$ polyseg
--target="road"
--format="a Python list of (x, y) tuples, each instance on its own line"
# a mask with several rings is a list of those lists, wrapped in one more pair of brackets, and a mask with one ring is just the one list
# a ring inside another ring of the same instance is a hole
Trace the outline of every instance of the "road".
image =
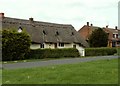
[(22, 62), (7, 64), (2, 64), (2, 68), (5, 69), (11, 69), (24, 68), (39, 67), (47, 66), (52, 65), (68, 64), (78, 63), (83, 62), (87, 62), (97, 60), (112, 59), (118, 58), (118, 56), (97, 56), (95, 57), (80, 58), (70, 58), (62, 59), (54, 60), (42, 61), (28, 62)]

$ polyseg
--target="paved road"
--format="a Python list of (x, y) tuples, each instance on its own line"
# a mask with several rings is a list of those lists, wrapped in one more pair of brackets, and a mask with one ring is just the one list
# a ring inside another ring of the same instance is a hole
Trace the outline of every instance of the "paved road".
[(69, 58), (65, 59), (53, 60), (43, 61), (29, 62), (16, 63), (12, 64), (4, 64), (2, 65), (3, 69), (10, 69), (25, 68), (38, 67), (51, 65), (66, 64), (77, 63), (82, 62), (86, 62), (96, 60), (111, 59), (118, 58), (118, 56), (96, 56), (98, 57), (94, 57), (82, 58)]

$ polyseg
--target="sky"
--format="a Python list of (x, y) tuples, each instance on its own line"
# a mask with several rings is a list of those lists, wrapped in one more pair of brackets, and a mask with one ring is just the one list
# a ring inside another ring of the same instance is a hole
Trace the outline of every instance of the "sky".
[(119, 0), (0, 0), (0, 12), (6, 13), (5, 14), (5, 16), (8, 17), (24, 19), (34, 18), (35, 21), (39, 21), (55, 23), (64, 24), (72, 24), (75, 29), (78, 30), (85, 25), (86, 25), (86, 22), (88, 22), (94, 26), (104, 27), (107, 25), (109, 25), (110, 28), (115, 28), (115, 26), (118, 26), (118, 4)]

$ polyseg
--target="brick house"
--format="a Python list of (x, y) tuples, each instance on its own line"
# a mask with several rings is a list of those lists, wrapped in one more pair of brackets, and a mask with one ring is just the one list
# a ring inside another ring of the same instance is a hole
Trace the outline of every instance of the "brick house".
[[(103, 29), (108, 35), (108, 47), (115, 47), (119, 46), (120, 42), (120, 39), (118, 37), (118, 31), (120, 31), (117, 27), (117, 25), (114, 30), (114, 28), (110, 28), (107, 26), (105, 27), (103, 27)], [(92, 31), (94, 31), (94, 30), (102, 27), (95, 26), (94, 27), (92, 23), (90, 26), (88, 21), (86, 26), (85, 24), (79, 31), (78, 31), (81, 37), (82, 36), (87, 42), (89, 39), (90, 34), (91, 36)]]
[(19, 31), (17, 32), (22, 32), (22, 30), (24, 30), (29, 33), (30, 37), (31, 37), (32, 43), (30, 47), (32, 49), (37, 49), (42, 48), (40, 49), (47, 48), (53, 49), (58, 48), (75, 48), (79, 50), (80, 54), (80, 55), (84, 56), (84, 48), (89, 46), (88, 44), (79, 34), (74, 28), (72, 25), (66, 24), (60, 24), (45, 22), (38, 21), (34, 21), (34, 19), (33, 18), (29, 18), (29, 20), (21, 19), (6, 17), (5, 18), (4, 13), (0, 13), (0, 23), (2, 24), (2, 28), (0, 28), (1, 29), (15, 29)]

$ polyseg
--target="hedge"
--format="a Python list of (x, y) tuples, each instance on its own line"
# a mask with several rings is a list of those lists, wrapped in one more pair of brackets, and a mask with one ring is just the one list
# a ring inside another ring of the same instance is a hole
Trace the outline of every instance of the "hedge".
[(79, 51), (76, 49), (71, 48), (67, 49), (37, 49), (33, 50), (35, 49), (29, 50), (31, 51), (27, 54), (25, 56), (26, 59), (37, 59), (50, 58), (54, 58), (67, 57), (79, 57), (80, 55), (79, 56)]
[(18, 32), (10, 30), (3, 30), (2, 33), (2, 61), (8, 61), (19, 60), (24, 59), (24, 56), (28, 51), (29, 53), (31, 41), (29, 34), (28, 34), (25, 32), (18, 33)]
[(102, 56), (105, 55), (103, 56), (108, 55), (115, 55), (113, 54), (117, 53), (117, 49), (115, 48), (86, 48), (85, 51), (85, 55), (88, 56)]

